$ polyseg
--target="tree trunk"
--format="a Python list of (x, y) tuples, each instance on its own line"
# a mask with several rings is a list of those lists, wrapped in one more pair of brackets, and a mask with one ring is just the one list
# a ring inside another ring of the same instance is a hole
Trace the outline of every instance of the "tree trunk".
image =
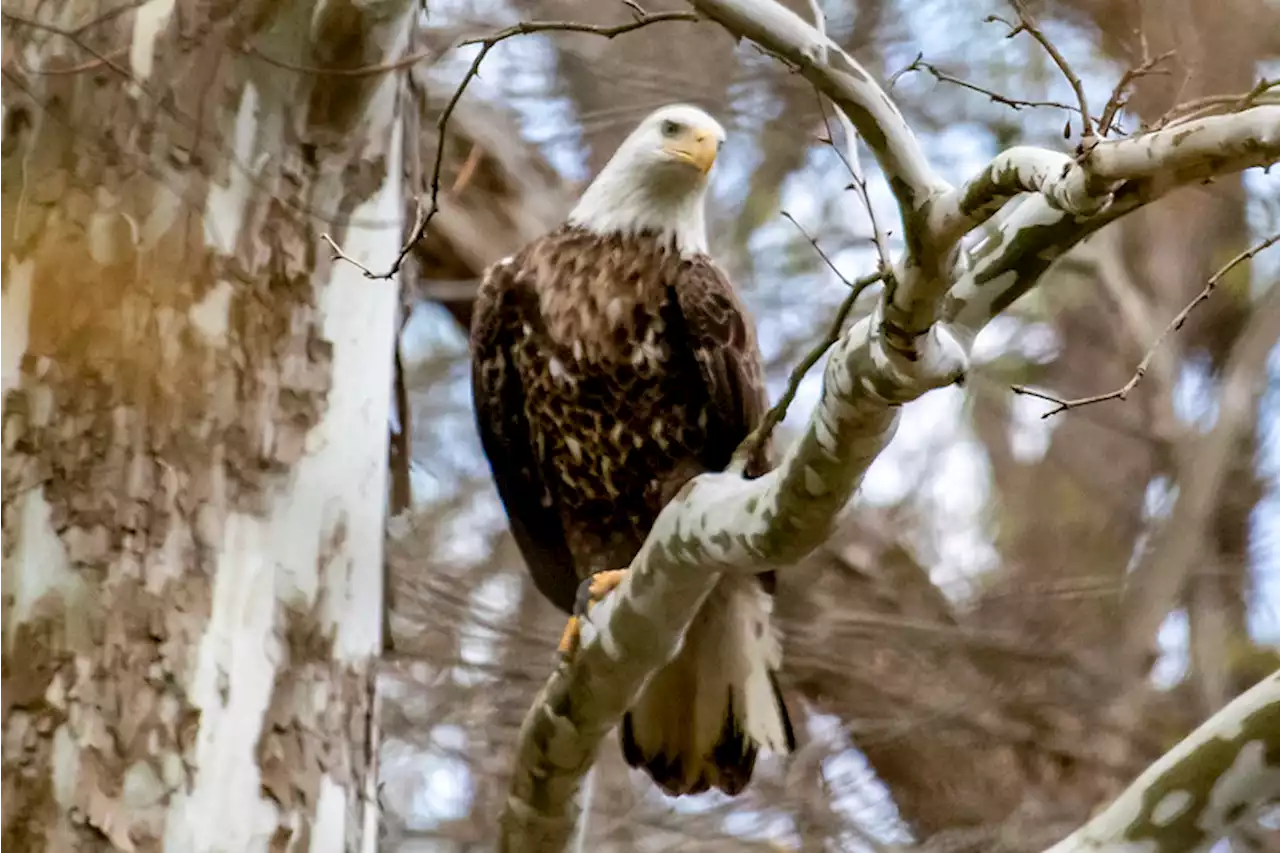
[(6, 5), (3, 166), (4, 322), (4, 845), (11, 850), (350, 851), (375, 849), (375, 726), (372, 663), (380, 648), (388, 416), (397, 285), (333, 262), (319, 235), (327, 231), (355, 257), (377, 267), (395, 256), (401, 233), (399, 81), (395, 75), (331, 75), (305, 69), (365, 66), (396, 58), (408, 37), (414, 4), (406, 0), (361, 4), (152, 2), (96, 18), (99, 3), (30, 3)]

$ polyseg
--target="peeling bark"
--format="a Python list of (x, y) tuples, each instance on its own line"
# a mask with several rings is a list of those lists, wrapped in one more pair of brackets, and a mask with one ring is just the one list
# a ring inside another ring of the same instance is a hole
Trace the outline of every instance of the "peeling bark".
[[(412, 3), (251, 3), (228, 9), (181, 1), (148, 3), (96, 22), (98, 3), (28, 3), (6, 7), (6, 40), (22, 63), (6, 64), (3, 190), (4, 300), (4, 842), (22, 850), (368, 850), (374, 845), (372, 660), (380, 648), (387, 432), (395, 290), (330, 263), (317, 234), (328, 229), (362, 257), (396, 252), (400, 228), (398, 86), (395, 76), (331, 77), (285, 70), (262, 56), (301, 66), (360, 67), (396, 55), (408, 37)], [(22, 69), (81, 65), (95, 55), (107, 58), (75, 74), (36, 75)]]

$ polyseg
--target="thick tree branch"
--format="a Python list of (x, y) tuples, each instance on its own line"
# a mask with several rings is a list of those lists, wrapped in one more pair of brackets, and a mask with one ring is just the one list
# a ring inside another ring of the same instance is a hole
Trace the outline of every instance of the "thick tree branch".
[[(1015, 198), (1002, 209), (999, 225), (962, 260), (941, 316), (967, 344), (988, 322), (1032, 287), (1046, 268), (1077, 243), (1105, 225), (1157, 199), (1175, 189), (1253, 167), (1268, 167), (1280, 161), (1280, 107), (1265, 105), (1226, 115), (1205, 117), (1181, 126), (1094, 146), (1083, 163), (1072, 164), (1070, 172), (1037, 193)], [(1109, 204), (1094, 216), (1077, 215), (1054, 205), (1071, 199), (1093, 175), (1114, 182)], [(958, 204), (948, 198), (945, 207), (977, 219), (993, 210), (980, 193), (972, 190), (967, 203)], [(986, 183), (991, 194), (1009, 194), (1014, 184), (997, 180)], [(982, 174), (964, 187), (982, 186)]]
[(1148, 769), (1108, 807), (1079, 830), (1051, 848), (1047, 853), (1125, 853), (1145, 849), (1157, 853), (1179, 853), (1203, 849), (1262, 807), (1280, 797), (1280, 671), (1271, 674), (1209, 719)]

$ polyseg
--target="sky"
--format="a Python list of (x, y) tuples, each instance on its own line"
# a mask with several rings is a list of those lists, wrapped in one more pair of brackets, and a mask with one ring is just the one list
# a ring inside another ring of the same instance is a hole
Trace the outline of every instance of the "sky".
[[(962, 602), (969, 578), (997, 566), (997, 554), (983, 525), (989, 473), (985, 455), (963, 416), (963, 391), (952, 388), (933, 392), (906, 408), (898, 434), (868, 473), (853, 505), (892, 505), (914, 490), (930, 528), (933, 577), (945, 592)], [(1256, 514), (1254, 553), (1258, 591), (1249, 619), (1258, 639), (1280, 642), (1280, 347), (1276, 347), (1269, 362), (1270, 383), (1262, 409), (1263, 431), (1260, 464), (1270, 487)], [(965, 34), (982, 35), (981, 11), (972, 5), (926, 1), (912, 5), (909, 43), (888, 53), (887, 67), (906, 66), (920, 50), (928, 60), (955, 68), (970, 40)], [(522, 97), (509, 102), (520, 114), (526, 138), (541, 141), (548, 158), (570, 181), (587, 179), (571, 106), (552, 97)], [(553, 59), (546, 41), (532, 37), (508, 41), (494, 50), (466, 96), (503, 100), (498, 81), (528, 92), (545, 92)], [(776, 352), (783, 339), (811, 329), (816, 336), (821, 319), (842, 296), (843, 284), (825, 271), (805, 282), (807, 311), (759, 313), (762, 349)], [(944, 177), (956, 183), (980, 169), (995, 152), (988, 136), (974, 125), (952, 124), (943, 133), (923, 135), (922, 142)], [(427, 822), (465, 813), (469, 787), (459, 763), (442, 757), (428, 768), (426, 785), (417, 791), (418, 817)], [(977, 365), (1012, 347), (1038, 359), (1059, 355), (1052, 329), (1001, 317), (979, 337), (972, 357)], [(841, 164), (816, 151), (805, 169), (785, 186), (781, 205), (803, 225), (817, 225), (827, 200), (813, 190)], [(1010, 85), (1001, 90), (1071, 100), (1054, 74), (1045, 74), (1045, 93), (1025, 92), (1026, 68), (1037, 60), (1026, 41), (990, 37), (984, 61), (1009, 68)], [(463, 562), (476, 559), (487, 546), (484, 533), (505, 522), (495, 495), (478, 502), (449, 543), (446, 557)], [(712, 203), (732, 204), (739, 196), (758, 157), (750, 142), (731, 137), (716, 168)], [(1039, 418), (1048, 404), (1028, 398), (1014, 397), (1014, 451), (1029, 462), (1045, 452), (1056, 421)], [(423, 307), (416, 316), (407, 336), (406, 350), (465, 352), (465, 338), (441, 310)], [(1257, 238), (1280, 228), (1280, 175), (1250, 174), (1250, 224)], [(1160, 632), (1163, 654), (1154, 676), (1158, 683), (1174, 684), (1185, 668), (1186, 619), (1174, 613)], [(467, 383), (440, 392), (460, 405), (461, 416), (440, 426), (448, 443), (462, 442), (476, 458), (461, 463), (473, 473), (485, 473), (471, 424)], [(1186, 372), (1182, 418), (1205, 429), (1212, 425), (1213, 406), (1200, 375)], [(1043, 143), (1061, 138), (1062, 114), (1033, 110), (1017, 113), (1026, 138)], [(818, 365), (802, 384), (784, 425), (800, 430), (817, 400), (823, 370)], [(1099, 63), (1075, 63), (1093, 103), (1105, 102), (1117, 70)], [(769, 248), (794, 239), (793, 227), (780, 219), (761, 228), (751, 245), (767, 275)], [(880, 222), (896, 222), (893, 201), (870, 156), (863, 154), (873, 201)], [(1066, 26), (1048, 26), (1049, 36), (1073, 60), (1089, 53), (1086, 37)], [(433, 475), (429, 460), (415, 470), (415, 487), (421, 499), (443, 496), (449, 474)], [(835, 263), (850, 279), (872, 270), (875, 261), (867, 250), (836, 251)], [(514, 599), (514, 590), (500, 580), (474, 592), (476, 600), (500, 609)], [(1255, 265), (1255, 293), (1280, 274), (1279, 248)], [(444, 78), (455, 80), (474, 54), (466, 48), (439, 66)], [(865, 215), (851, 193), (842, 203), (852, 230), (865, 233)], [(845, 765), (827, 771), (871, 778), (861, 756), (850, 750)], [(492, 645), (480, 632), (463, 652), (478, 663), (492, 655)], [(902, 79), (898, 86), (925, 92), (939, 85), (923, 74)], [(871, 807), (892, 825), (891, 805), (846, 804), (864, 814)], [(460, 730), (439, 726), (432, 736), (446, 741), (462, 737)], [(433, 4), (435, 23), (451, 15), (450, 5)], [(743, 291), (749, 306), (762, 295), (749, 285)], [(1152, 500), (1151, 512), (1167, 511), (1170, 501)], [(780, 376), (769, 389), (775, 399), (785, 384)]]

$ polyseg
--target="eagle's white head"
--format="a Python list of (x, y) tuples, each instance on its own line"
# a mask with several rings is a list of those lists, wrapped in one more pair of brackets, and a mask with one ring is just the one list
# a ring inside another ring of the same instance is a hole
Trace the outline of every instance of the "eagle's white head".
[(704, 205), (708, 176), (726, 135), (720, 123), (698, 107), (680, 104), (663, 107), (648, 115), (621, 145), (583, 195), (569, 216), (570, 223), (599, 234), (650, 232), (673, 238), (680, 252), (686, 256), (707, 251)]

